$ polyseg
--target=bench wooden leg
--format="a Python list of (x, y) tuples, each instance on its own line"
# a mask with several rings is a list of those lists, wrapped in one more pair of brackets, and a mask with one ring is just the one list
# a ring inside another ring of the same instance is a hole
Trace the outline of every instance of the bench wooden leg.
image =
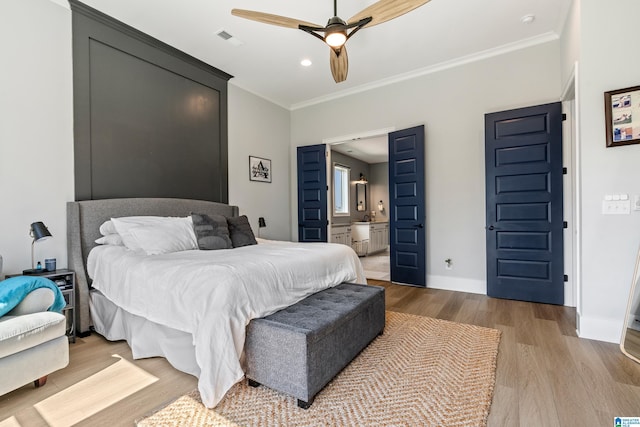
[(37, 388), (45, 385), (47, 381), (47, 376), (44, 376), (34, 381), (34, 386)]

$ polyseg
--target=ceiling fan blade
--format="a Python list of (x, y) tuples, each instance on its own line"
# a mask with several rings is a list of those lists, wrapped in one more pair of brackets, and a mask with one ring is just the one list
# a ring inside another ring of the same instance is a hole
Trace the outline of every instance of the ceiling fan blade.
[(400, 16), (417, 8), (429, 2), (431, 0), (379, 0), (379, 1), (364, 9), (348, 20), (349, 24), (357, 22), (362, 19), (368, 17), (372, 17), (372, 21), (365, 26), (368, 27), (382, 23)]
[(338, 55), (333, 48), (330, 48), (330, 65), (332, 74), (336, 84), (346, 80), (348, 72), (348, 58), (346, 48), (345, 46), (342, 46)]
[(239, 9), (232, 9), (231, 14), (235, 16), (263, 23), (289, 28), (298, 29), (300, 25), (311, 27), (318, 27), (322, 28), (322, 26), (304, 21), (277, 15), (254, 11)]

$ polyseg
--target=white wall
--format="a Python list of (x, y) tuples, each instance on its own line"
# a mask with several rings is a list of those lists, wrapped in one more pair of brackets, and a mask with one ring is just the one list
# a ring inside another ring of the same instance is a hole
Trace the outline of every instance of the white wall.
[[(337, 216), (333, 215), (333, 209), (331, 205), (329, 208), (329, 214), (332, 224), (349, 224), (353, 221), (362, 221), (366, 214), (369, 218), (372, 210), (370, 188), (370, 180), (367, 186), (367, 208), (363, 211), (358, 211), (357, 208), (359, 198), (357, 196), (356, 183), (361, 173), (369, 180), (370, 174), (370, 165), (360, 160), (336, 151), (331, 150), (330, 160), (331, 164), (329, 169), (328, 182), (329, 187), (332, 188), (333, 184), (333, 165), (337, 163), (350, 169), (349, 198), (349, 216)], [(332, 201), (330, 199), (327, 204), (332, 205)], [(293, 186), (297, 186), (297, 181)]]
[(561, 40), (561, 83), (566, 84), (574, 71), (574, 64), (578, 60), (580, 53), (580, 0), (573, 0), (564, 25)]
[[(376, 221), (388, 221), (389, 219), (388, 211), (389, 201), (389, 183), (388, 162), (384, 162), (370, 165), (369, 169), (370, 173), (369, 183), (371, 198), (370, 210), (376, 210)], [(385, 209), (381, 212), (378, 209), (378, 204), (382, 200)]]
[(36, 261), (55, 256), (59, 268), (67, 266), (66, 245), (66, 201), (73, 199), (73, 148), (71, 11), (47, 0), (4, 0), (0, 7), (0, 38), (2, 42), (2, 77), (0, 81), (0, 194), (2, 198), (2, 213), (0, 223), (0, 252), (4, 259), (4, 274), (17, 273), (31, 266), (29, 227), (31, 222), (43, 221), (54, 237), (35, 245)]
[[(40, 260), (50, 257), (58, 258), (58, 268), (67, 266), (66, 233), (66, 202), (74, 199), (73, 143), (72, 46), (71, 12), (67, 5), (47, 0), (4, 0), (0, 6), (0, 39), (8, 42), (3, 43), (3, 67), (0, 82), (0, 194), (2, 198), (2, 212), (0, 224), (0, 253), (4, 259), (3, 274), (17, 273), (30, 266), (30, 247), (29, 226), (32, 221), (44, 221), (54, 237), (36, 245), (36, 258)], [(289, 112), (229, 84), (229, 203), (240, 205), (241, 213), (248, 215), (254, 230), (258, 235), (257, 217), (264, 216), (268, 226), (260, 231), (263, 237), (286, 240), (290, 238), (289, 189), (289, 143), (290, 137)], [(271, 159), (274, 172), (272, 184), (248, 181), (248, 155), (262, 156)]]
[(582, 273), (580, 327), (581, 336), (614, 342), (619, 340), (636, 255), (640, 241), (640, 212), (632, 211), (630, 215), (601, 215), (603, 195), (625, 193), (631, 195), (640, 194), (640, 145), (606, 148), (603, 92), (640, 85), (640, 58), (638, 54), (638, 24), (637, 19), (640, 15), (640, 3), (636, 0), (615, 0), (604, 2), (593, 0), (582, 0), (580, 6), (581, 13), (580, 28), (580, 63), (579, 96), (582, 175)]
[[(386, 127), (401, 129), (420, 124), (426, 124), (427, 279), (427, 286), (486, 293), (485, 242), (484, 121), (484, 113), (556, 101), (560, 93), (560, 42), (555, 41), (409, 80), (292, 112), (292, 154), (296, 146), (320, 143), (324, 139), (342, 135), (355, 134)], [(447, 257), (453, 259), (453, 270), (444, 270)], [(297, 203), (297, 194), (292, 189), (292, 216)], [(295, 157), (292, 161), (292, 180), (295, 179)]]
[[(240, 212), (247, 215), (255, 234), (265, 238), (280, 240), (290, 240), (290, 194), (291, 186), (289, 181), (290, 169), (289, 143), (290, 137), (290, 112), (231, 84), (228, 86), (229, 168), (229, 204), (240, 206)], [(271, 183), (249, 181), (249, 155), (270, 159), (273, 173)], [(268, 226), (259, 230), (258, 217), (264, 217)]]

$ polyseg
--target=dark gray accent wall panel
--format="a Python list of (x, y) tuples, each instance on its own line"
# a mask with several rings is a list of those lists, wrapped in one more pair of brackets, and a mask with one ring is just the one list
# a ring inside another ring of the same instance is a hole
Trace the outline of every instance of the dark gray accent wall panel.
[(228, 202), (227, 153), (227, 81), (231, 76), (74, 0), (70, 0), (73, 13), (75, 153), (75, 178), (76, 200), (99, 199), (122, 197), (173, 197)]

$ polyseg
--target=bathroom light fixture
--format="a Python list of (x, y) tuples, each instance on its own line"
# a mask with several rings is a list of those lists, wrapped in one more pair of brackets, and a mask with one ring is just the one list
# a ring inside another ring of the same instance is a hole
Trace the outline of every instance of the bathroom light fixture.
[(385, 211), (384, 210), (384, 204), (382, 200), (380, 200), (380, 202), (378, 204), (378, 210), (381, 212)]
[(33, 222), (30, 227), (30, 235), (33, 239), (31, 246), (31, 251), (32, 269), (22, 270), (24, 275), (39, 273), (43, 271), (43, 268), (37, 269), (35, 268), (34, 257), (34, 246), (36, 242), (42, 241), (47, 239), (52, 236), (51, 234), (43, 222)]
[(364, 173), (360, 173), (359, 179), (358, 181), (359, 183), (363, 183), (363, 184), (368, 182), (366, 178), (363, 174)]

